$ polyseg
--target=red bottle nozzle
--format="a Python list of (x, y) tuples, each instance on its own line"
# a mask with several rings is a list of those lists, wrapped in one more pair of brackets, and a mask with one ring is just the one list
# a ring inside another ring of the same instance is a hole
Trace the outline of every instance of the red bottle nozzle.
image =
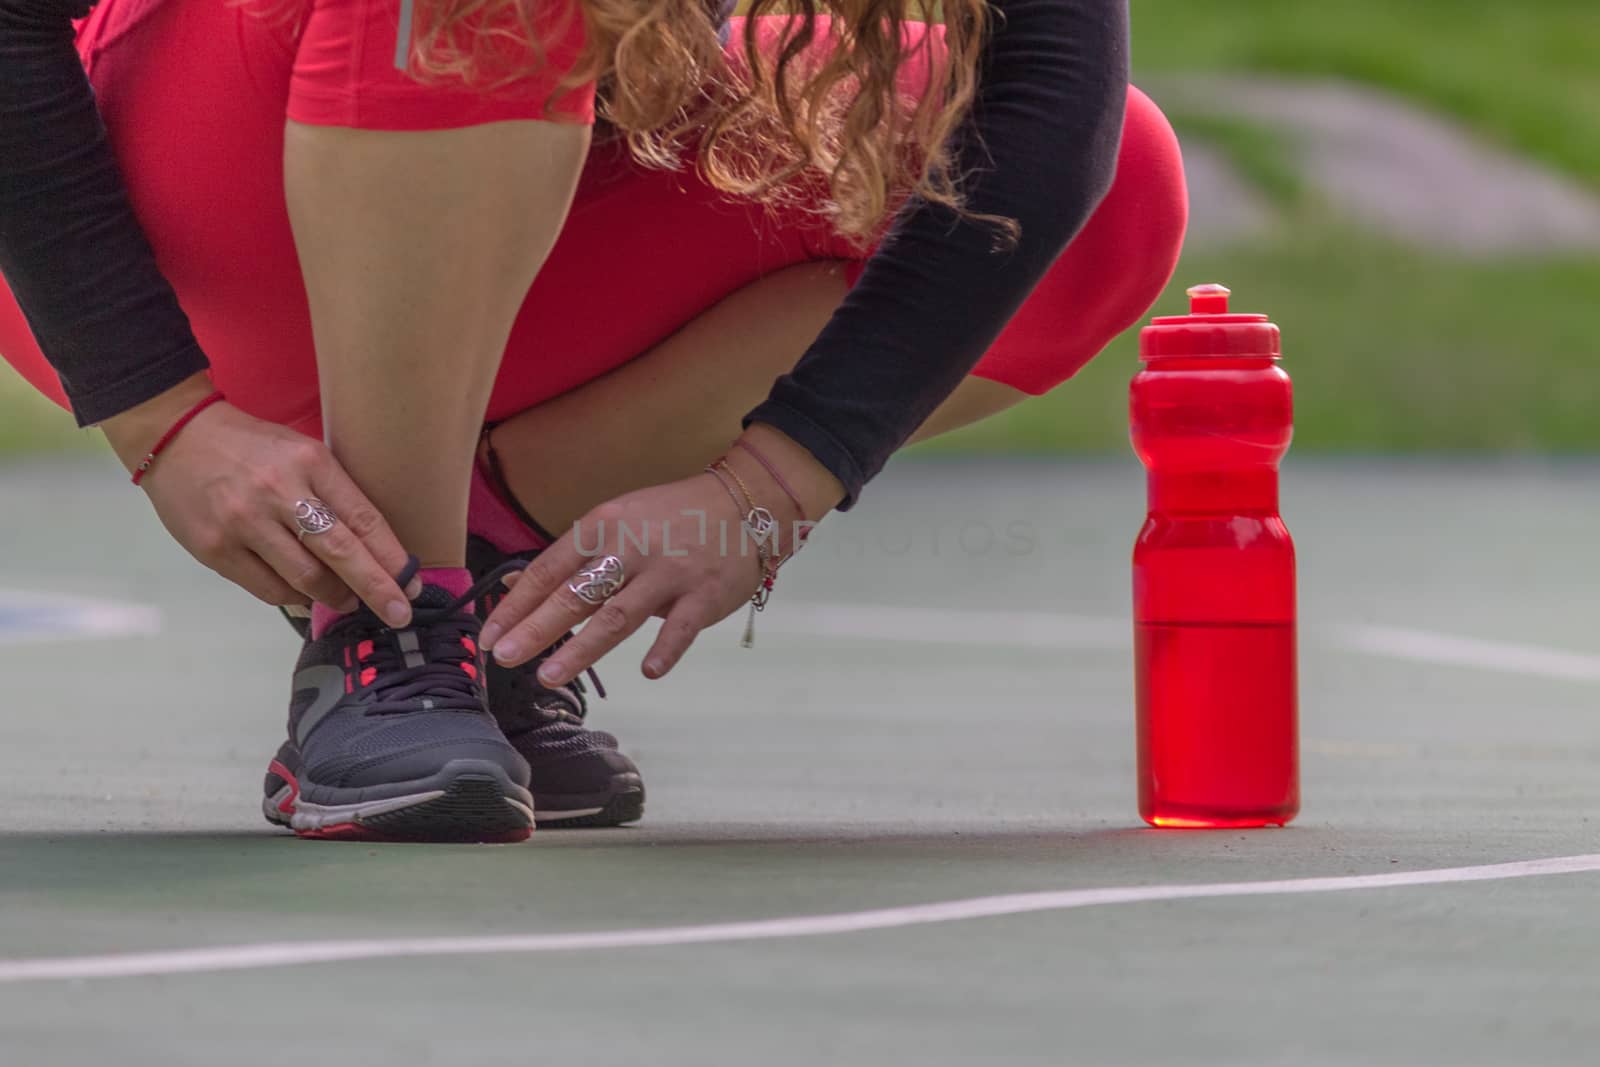
[(1210, 283), (1191, 287), (1185, 291), (1190, 300), (1190, 315), (1227, 314), (1231, 290), (1221, 284)]
[(1190, 305), (1189, 314), (1157, 317), (1140, 333), (1140, 357), (1146, 362), (1160, 358), (1231, 357), (1262, 357), (1276, 359), (1281, 355), (1278, 327), (1262, 314), (1235, 313), (1229, 310), (1230, 290), (1222, 284), (1209, 283), (1187, 289)]

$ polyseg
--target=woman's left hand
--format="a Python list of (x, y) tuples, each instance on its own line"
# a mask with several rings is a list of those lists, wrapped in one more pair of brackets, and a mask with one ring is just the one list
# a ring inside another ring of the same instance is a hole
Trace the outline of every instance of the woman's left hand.
[[(646, 678), (660, 678), (673, 668), (700, 632), (749, 602), (764, 576), (754, 540), (747, 538), (736, 502), (713, 474), (703, 473), (684, 480), (626, 494), (594, 509), (529, 565), (485, 623), (480, 642), (505, 666), (517, 666), (539, 654), (581, 623), (587, 624), (540, 667), (539, 681), (554, 687), (579, 675), (655, 615), (665, 620), (642, 665)], [(610, 554), (623, 561), (624, 585), (601, 605), (589, 604), (568, 586), (580, 570)], [(799, 517), (773, 510), (779, 521), (787, 523)], [(786, 547), (789, 526), (779, 536)]]

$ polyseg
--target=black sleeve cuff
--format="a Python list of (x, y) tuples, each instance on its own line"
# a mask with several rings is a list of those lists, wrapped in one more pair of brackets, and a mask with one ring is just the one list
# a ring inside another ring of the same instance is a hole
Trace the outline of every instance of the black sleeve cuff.
[(185, 347), (154, 363), (140, 365), (134, 376), (113, 383), (98, 383), (87, 392), (76, 392), (67, 386), (69, 400), (80, 428), (90, 426), (128, 410), (174, 387), (192, 376), (209, 368), (209, 361), (197, 343)]

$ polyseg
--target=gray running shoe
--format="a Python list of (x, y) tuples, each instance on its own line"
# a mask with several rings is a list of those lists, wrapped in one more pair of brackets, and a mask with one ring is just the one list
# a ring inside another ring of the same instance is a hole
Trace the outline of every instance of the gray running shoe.
[[(332, 625), (319, 639), (307, 640), (295, 669), (287, 739), (266, 773), (263, 811), (269, 821), (292, 828), (298, 836), (324, 839), (505, 842), (527, 839), (534, 826), (534, 798), (529, 789), (529, 763), (511, 746), (488, 710), (483, 658), (476, 647), (481, 623), (473, 604), (520, 563), (489, 573), (459, 598), (436, 586), (426, 586), (413, 603), (412, 624), (393, 630), (364, 608)], [(398, 580), (403, 587), (417, 570), (414, 560)]]

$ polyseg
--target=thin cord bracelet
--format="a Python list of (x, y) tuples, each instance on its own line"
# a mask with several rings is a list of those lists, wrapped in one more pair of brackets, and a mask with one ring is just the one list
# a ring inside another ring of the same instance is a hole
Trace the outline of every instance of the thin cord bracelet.
[(131, 481), (134, 486), (139, 486), (156, 459), (164, 452), (183, 429), (202, 412), (214, 404), (225, 400), (225, 396), (221, 390), (213, 392), (190, 408), (186, 413), (179, 417), (140, 462), (132, 473)]
[(768, 472), (793, 505), (797, 513), (804, 519), (806, 514), (806, 510), (797, 495), (773, 463), (753, 445), (740, 438), (735, 440), (734, 445), (745, 450)]
[[(734, 444), (745, 449), (767, 470), (794, 506), (800, 517), (793, 526), (789, 554), (780, 562), (784, 562), (804, 547), (810, 534), (818, 524), (805, 517), (805, 510), (792, 490), (772, 464), (752, 445), (738, 439)], [(725, 456), (717, 461), (734, 473)]]

